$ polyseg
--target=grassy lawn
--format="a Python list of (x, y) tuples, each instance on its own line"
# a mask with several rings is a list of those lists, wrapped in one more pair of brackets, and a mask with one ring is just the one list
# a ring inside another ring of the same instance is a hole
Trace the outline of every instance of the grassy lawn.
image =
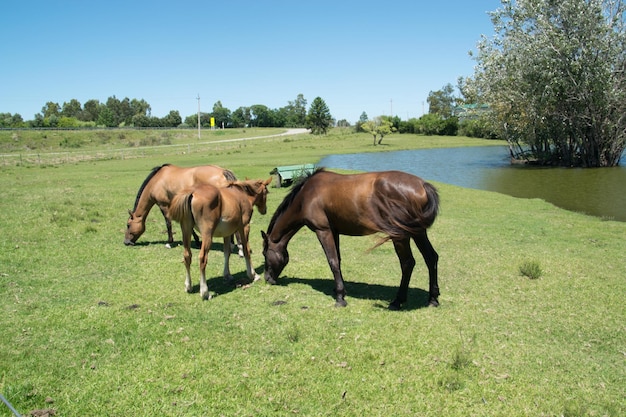
[[(376, 237), (342, 238), (342, 264), (347, 287), (347, 309), (334, 308), (333, 283), (326, 259), (314, 234), (304, 228), (289, 244), (291, 259), (278, 286), (246, 282), (245, 262), (233, 255), (230, 266), (238, 285), (223, 282), (221, 244), (215, 243), (207, 268), (208, 285), (215, 298), (202, 302), (199, 293), (185, 293), (181, 246), (166, 250), (164, 221), (156, 209), (149, 217), (146, 232), (133, 248), (122, 245), (125, 223), (139, 187), (151, 168), (166, 162), (182, 165), (217, 164), (233, 170), (239, 177), (267, 178), (273, 166), (314, 162), (331, 153), (367, 152), (494, 143), (473, 139), (394, 135), (375, 148), (369, 137), (338, 130), (325, 138), (306, 135), (223, 142), (236, 136), (208, 136), (203, 147), (187, 148), (197, 134), (158, 145), (136, 136), (97, 145), (96, 132), (71, 132), (78, 145), (71, 155), (94, 154), (100, 150), (150, 147), (151, 151), (129, 157), (72, 158), (63, 163), (27, 161), (0, 164), (0, 182), (4, 197), (0, 201), (0, 310), (3, 318), (0, 344), (0, 392), (24, 415), (47, 408), (62, 416), (108, 415), (229, 416), (295, 415), (327, 416), (621, 416), (626, 415), (626, 224), (563, 211), (541, 200), (522, 199), (438, 183), (443, 208), (429, 235), (440, 257), (441, 308), (423, 308), (427, 300), (427, 270), (420, 258), (414, 272), (408, 302), (402, 312), (386, 310), (399, 285), (400, 269), (391, 243), (368, 253)], [(288, 189), (270, 189), (267, 216), (253, 215), (251, 240), (253, 266), (262, 274), (261, 235)], [(1, 152), (17, 154), (24, 151), (26, 138), (0, 132)], [(519, 269), (530, 264), (539, 268), (539, 277), (524, 276)], [(47, 152), (57, 152), (60, 145), (35, 138)], [(194, 249), (192, 276), (198, 287), (197, 253)], [(246, 132), (256, 138), (278, 132)], [(0, 403), (0, 415), (11, 415), (9, 409)], [(146, 131), (144, 137), (167, 133)]]

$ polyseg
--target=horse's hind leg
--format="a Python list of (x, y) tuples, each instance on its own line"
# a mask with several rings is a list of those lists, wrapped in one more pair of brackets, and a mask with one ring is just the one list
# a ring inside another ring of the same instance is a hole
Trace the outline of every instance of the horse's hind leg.
[(229, 264), (229, 260), (232, 248), (231, 249), (232, 241), (232, 235), (230, 236), (224, 237), (224, 244), (223, 248), (224, 262), (223, 276), (225, 281), (230, 281), (234, 279), (230, 271)]
[(188, 293), (191, 293), (193, 289), (191, 277), (190, 272), (190, 267), (192, 259), (192, 255), (190, 247), (190, 235), (188, 227), (194, 227), (190, 225), (186, 225), (181, 221), (181, 230), (183, 237), (183, 245), (184, 249), (183, 254), (183, 258), (186, 270), (185, 288)]
[[(237, 233), (233, 236), (235, 237), (237, 242), (238, 254), (240, 258), (245, 256), (243, 249), (243, 245), (242, 240), (241, 233)], [(231, 236), (231, 240), (232, 242), (232, 238)]]
[(401, 240), (394, 240), (393, 242), (396, 253), (400, 262), (402, 276), (399, 289), (395, 299), (390, 303), (389, 308), (391, 310), (399, 310), (402, 304), (406, 302), (408, 297), (408, 290), (411, 277), (416, 261), (413, 256), (410, 246), (410, 239), (406, 238)]
[(211, 297), (206, 280), (206, 274), (205, 274), (209, 251), (212, 243), (212, 235), (210, 234), (203, 233), (202, 237), (202, 241), (199, 255), (200, 273), (200, 294), (203, 300), (207, 300), (211, 299)]
[(429, 306), (437, 307), (439, 304), (438, 299), (440, 292), (438, 285), (438, 255), (431, 243), (427, 235), (425, 229), (423, 233), (413, 238), (423, 257), (429, 272)]

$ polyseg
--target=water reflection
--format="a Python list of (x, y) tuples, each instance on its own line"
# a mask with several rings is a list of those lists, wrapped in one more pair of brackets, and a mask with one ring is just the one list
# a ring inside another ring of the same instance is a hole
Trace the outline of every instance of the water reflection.
[(412, 173), (427, 179), (456, 185), (464, 187), (494, 191), (522, 198), (541, 198), (563, 208), (596, 216), (622, 221), (626, 221), (626, 156), (622, 157), (621, 166), (614, 168), (588, 169), (548, 168), (517, 166), (510, 166), (508, 158), (508, 148), (499, 146), (453, 148), (358, 154), (334, 155), (323, 158), (317, 165), (335, 168), (369, 171), (396, 169)]

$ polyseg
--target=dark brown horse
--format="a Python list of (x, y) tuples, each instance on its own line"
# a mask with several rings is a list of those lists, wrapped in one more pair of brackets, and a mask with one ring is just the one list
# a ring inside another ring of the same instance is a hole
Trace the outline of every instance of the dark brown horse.
[(270, 222), (267, 233), (262, 232), (264, 242), (265, 278), (268, 283), (274, 284), (289, 260), (287, 245), (291, 238), (305, 225), (315, 233), (323, 248), (335, 281), (336, 306), (346, 306), (344, 281), (341, 270), (341, 260), (339, 244), (339, 235), (359, 236), (382, 233), (384, 237), (376, 246), (388, 240), (392, 241), (401, 266), (402, 278), (396, 298), (390, 304), (389, 309), (399, 309), (407, 299), (408, 288), (415, 261), (409, 244), (412, 238), (422, 255), (429, 270), (429, 305), (438, 306), (439, 291), (437, 273), (438, 255), (428, 239), (427, 230), (434, 222), (439, 209), (439, 197), (435, 187), (418, 177), (399, 171), (376, 172), (348, 175), (343, 175), (319, 169), (295, 185), (277, 209)]
[(248, 277), (253, 281), (260, 279), (251, 265), (249, 240), (250, 222), (255, 205), (261, 214), (266, 214), (266, 207), (267, 185), (272, 182), (271, 176), (267, 181), (259, 180), (236, 181), (226, 187), (218, 187), (208, 184), (204, 184), (185, 190), (174, 196), (168, 211), (172, 219), (180, 223), (182, 232), (186, 273), (185, 288), (190, 293), (192, 289), (190, 267), (192, 255), (190, 248), (191, 235), (195, 227), (201, 232), (202, 242), (199, 255), (200, 271), (200, 293), (203, 299), (209, 299), (210, 295), (207, 286), (205, 273), (207, 258), (212, 242), (213, 237), (224, 237), (224, 278), (228, 280), (232, 278), (229, 267), (230, 246), (231, 238), (236, 232), (241, 238), (243, 251), (246, 262)]
[(153, 168), (153, 169), (141, 185), (136, 198), (133, 210), (129, 212), (124, 242), (125, 245), (134, 245), (138, 239), (144, 232), (147, 217), (152, 207), (156, 204), (160, 209), (165, 219), (168, 236), (167, 246), (169, 247), (173, 241), (173, 236), (171, 223), (168, 213), (170, 202), (174, 195), (186, 188), (201, 184), (211, 184), (218, 187), (227, 186), (231, 181), (235, 181), (236, 177), (231, 171), (215, 165), (209, 165), (185, 168), (167, 164)]

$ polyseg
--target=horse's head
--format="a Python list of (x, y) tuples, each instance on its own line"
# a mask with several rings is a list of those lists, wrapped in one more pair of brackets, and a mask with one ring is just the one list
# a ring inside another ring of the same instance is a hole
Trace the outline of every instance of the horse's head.
[(289, 256), (286, 245), (280, 245), (271, 241), (265, 232), (262, 231), (263, 245), (263, 253), (265, 260), (265, 281), (271, 284), (276, 284), (276, 280), (279, 276), (289, 261)]
[(262, 180), (257, 180), (255, 185), (256, 191), (256, 196), (254, 201), (254, 205), (256, 206), (258, 210), (261, 215), (265, 215), (267, 211), (266, 202), (267, 195), (269, 191), (267, 187), (272, 181), (272, 177), (268, 178), (270, 179), (264, 181)]
[(137, 216), (129, 210), (129, 220), (128, 218), (125, 234), (124, 244), (128, 246), (130, 245), (134, 245), (138, 238), (142, 235), (145, 230), (145, 223), (143, 220), (143, 216)]

